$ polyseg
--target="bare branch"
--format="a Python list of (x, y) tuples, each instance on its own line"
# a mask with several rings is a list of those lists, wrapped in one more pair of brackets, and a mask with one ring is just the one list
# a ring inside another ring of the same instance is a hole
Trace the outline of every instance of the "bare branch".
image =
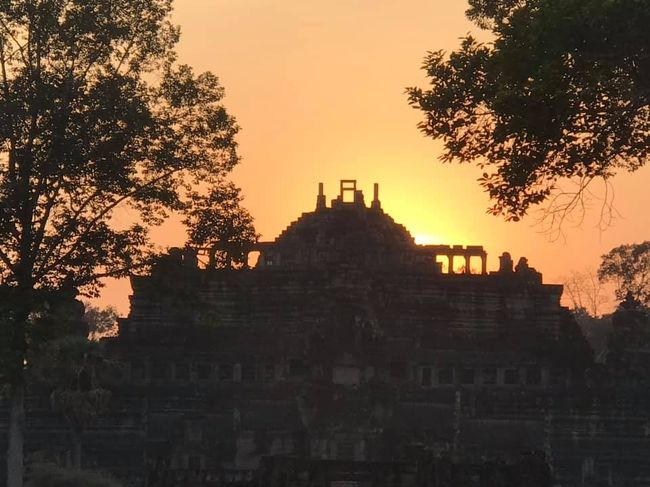
[(565, 221), (569, 218), (575, 219), (577, 215), (577, 220), (576, 227), (583, 223), (586, 212), (585, 190), (593, 181), (594, 177), (582, 177), (578, 181), (574, 181), (577, 187), (574, 191), (557, 190), (555, 194), (551, 196), (548, 202), (539, 212), (536, 224), (541, 229), (540, 233), (547, 234), (553, 242), (561, 237), (564, 238), (564, 227)]

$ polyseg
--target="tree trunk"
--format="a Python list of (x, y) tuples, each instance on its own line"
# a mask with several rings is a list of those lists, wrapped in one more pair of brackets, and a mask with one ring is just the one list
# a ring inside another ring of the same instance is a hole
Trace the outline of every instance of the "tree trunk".
[(7, 462), (7, 487), (23, 487), (24, 470), (23, 454), (25, 423), (24, 398), (25, 399), (25, 384), (21, 381), (12, 387), (11, 396), (11, 406), (9, 422), (9, 426)]
[(76, 470), (80, 470), (82, 466), (82, 436), (81, 432), (76, 430), (74, 427), (72, 433), (73, 449), (72, 464), (72, 468)]
[(27, 348), (26, 333), (26, 325), (29, 313), (29, 306), (30, 300), (24, 297), (29, 296), (28, 292), (16, 295), (16, 307), (12, 326), (11, 351), (13, 355), (9, 372), (9, 379), (11, 384), (10, 393), (10, 411), (8, 431), (7, 468), (7, 487), (23, 487), (24, 479), (24, 448), (25, 426), (25, 396), (26, 392), (25, 375), (25, 364)]

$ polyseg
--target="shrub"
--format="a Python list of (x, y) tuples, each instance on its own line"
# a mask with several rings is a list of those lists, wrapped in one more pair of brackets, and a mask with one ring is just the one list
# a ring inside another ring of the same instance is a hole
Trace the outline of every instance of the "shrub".
[(40, 463), (31, 466), (27, 476), (25, 487), (123, 487), (123, 484), (107, 474), (90, 470), (76, 470), (63, 468), (51, 463)]

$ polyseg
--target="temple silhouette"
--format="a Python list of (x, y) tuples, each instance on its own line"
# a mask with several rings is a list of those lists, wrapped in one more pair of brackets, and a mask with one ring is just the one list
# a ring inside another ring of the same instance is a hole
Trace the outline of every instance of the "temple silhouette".
[[(563, 286), (544, 283), (541, 275), (522, 257), (515, 263), (507, 252), (500, 256), (495, 270), (489, 270), (486, 251), (480, 246), (417, 245), (408, 231), (382, 210), (377, 184), (369, 206), (355, 180), (342, 180), (338, 196), (328, 204), (320, 183), (314, 211), (304, 213), (275, 239), (239, 251), (258, 255), (255, 265), (221, 269), (214, 265), (214, 253), (233, 251), (224, 243), (205, 249), (171, 249), (145, 276), (133, 276), (130, 315), (119, 322), (119, 335), (105, 340), (108, 353), (123, 366), (104, 379), (113, 393), (111, 409), (84, 433), (84, 460), (87, 465), (102, 467), (139, 486), (316, 486), (321, 487), (422, 486), (650, 486), (650, 397), (645, 379), (647, 364), (644, 353), (626, 354), (638, 340), (620, 341), (617, 365), (594, 363), (593, 353), (571, 314), (559, 303)], [(69, 447), (61, 420), (37, 399), (30, 403), (28, 448), (63, 456)], [(642, 320), (631, 303), (617, 315), (625, 324)]]

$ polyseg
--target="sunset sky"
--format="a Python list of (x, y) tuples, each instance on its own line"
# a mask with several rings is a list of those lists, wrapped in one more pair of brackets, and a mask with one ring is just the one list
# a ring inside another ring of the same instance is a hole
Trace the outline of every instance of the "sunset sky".
[[(416, 127), (421, 114), (408, 106), (405, 87), (426, 84), (421, 65), (427, 51), (457, 48), (460, 36), (470, 32), (486, 37), (464, 18), (465, 2), (428, 0), (177, 0), (174, 21), (182, 27), (182, 38), (178, 47), (179, 61), (217, 74), (226, 90), (225, 104), (242, 128), (239, 138), (241, 163), (232, 176), (246, 196), (245, 206), (251, 211), (263, 240), (271, 240), (302, 212), (314, 210), (318, 182), (324, 182), (328, 200), (336, 196), (339, 179), (356, 179), (369, 200), (374, 182), (379, 182), (382, 207), (421, 241), (431, 243), (484, 245), (488, 253), (488, 271), (497, 268), (499, 254), (508, 250), (516, 261), (523, 254), (543, 274), (545, 282), (559, 282), (571, 271), (597, 266), (601, 255), (616, 245), (648, 240), (650, 192), (647, 187), (650, 171), (647, 167), (634, 174), (622, 174), (613, 181), (614, 205), (620, 216), (603, 233), (598, 229), (599, 207), (597, 200), (580, 226), (565, 222), (565, 237), (551, 241), (536, 224), (534, 216), (515, 224), (485, 214), (490, 203), (476, 181), (480, 171), (473, 167), (439, 163), (440, 143), (424, 137)], [(128, 282), (110, 283), (102, 298), (102, 304), (115, 304), (122, 313), (128, 312)], [(155, 241), (163, 247), (182, 244), (185, 237), (178, 225), (170, 225), (154, 232)]]

